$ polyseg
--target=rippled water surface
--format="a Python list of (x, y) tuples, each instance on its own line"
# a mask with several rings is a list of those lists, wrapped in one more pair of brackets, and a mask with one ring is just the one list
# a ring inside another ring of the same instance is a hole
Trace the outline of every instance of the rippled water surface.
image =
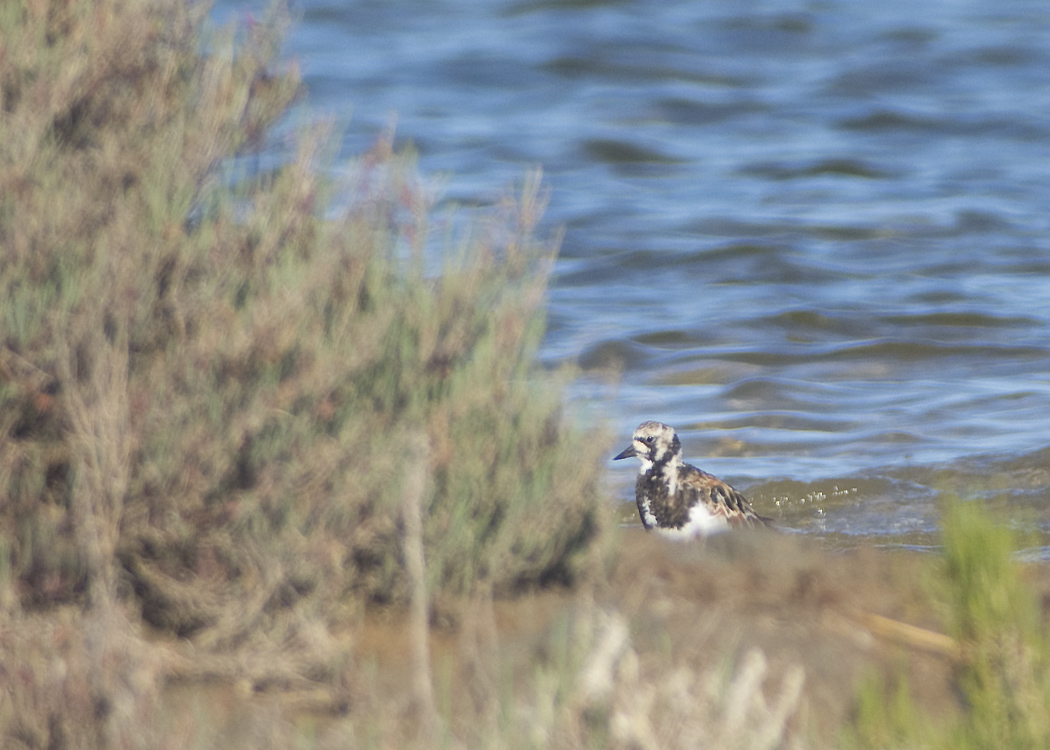
[[(748, 491), (761, 511), (794, 528), (848, 543), (857, 537), (920, 547), (934, 542), (938, 491), (988, 498), (1030, 523), (1050, 530), (1050, 29), (1050, 6), (1030, 0), (838, 2), (595, 1), (305, 0), (286, 49), (303, 67), (312, 109), (345, 125), (345, 152), (358, 153), (396, 118), (398, 138), (417, 145), (424, 173), (446, 175), (448, 200), (483, 206), (537, 164), (552, 191), (546, 223), (566, 229), (550, 300), (545, 359), (576, 361), (588, 371), (620, 368), (615, 387), (597, 376), (580, 380), (575, 397), (600, 406), (626, 444), (636, 423), (654, 417), (678, 426), (690, 459)], [(616, 497), (631, 497), (634, 467), (609, 464)]]

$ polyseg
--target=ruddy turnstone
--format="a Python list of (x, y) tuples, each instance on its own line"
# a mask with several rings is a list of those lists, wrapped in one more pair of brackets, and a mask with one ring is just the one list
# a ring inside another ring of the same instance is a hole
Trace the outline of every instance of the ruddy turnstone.
[(637, 457), (642, 465), (636, 484), (636, 502), (645, 529), (654, 528), (668, 536), (682, 538), (703, 536), (730, 528), (770, 526), (771, 520), (757, 514), (743, 495), (725, 482), (683, 461), (680, 441), (673, 427), (655, 421), (646, 421), (634, 431), (632, 445), (616, 456), (614, 460)]

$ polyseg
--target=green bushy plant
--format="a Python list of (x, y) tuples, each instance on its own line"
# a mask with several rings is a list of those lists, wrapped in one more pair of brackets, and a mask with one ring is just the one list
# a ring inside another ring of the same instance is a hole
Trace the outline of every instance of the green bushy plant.
[[(385, 138), (354, 164), (337, 217), (330, 198), (339, 186), (325, 179), (328, 134), (317, 126), (286, 137), (294, 152), (270, 172), (241, 155), (257, 149), (300, 90), (296, 70), (275, 62), (281, 15), (235, 33), (206, 31), (205, 8), (152, 0), (37, 1), (0, 10), (0, 545), (0, 604), (17, 620), (71, 605), (110, 624), (127, 607), (163, 632), (191, 639), (201, 660), (196, 673), (240, 669), (256, 687), (332, 678), (339, 665), (323, 629), (335, 618), (368, 602), (402, 602), (408, 597), (402, 546), (406, 477), (420, 472), (428, 587), (434, 594), (467, 592), (480, 583), (497, 593), (575, 577), (591, 558), (587, 547), (600, 527), (598, 469), (605, 443), (575, 427), (560, 409), (564, 376), (536, 368), (547, 272), (554, 249), (532, 237), (544, 205), (537, 175), (528, 177), (517, 194), (443, 239), (431, 228), (436, 211), (409, 152), (396, 153)], [(83, 674), (114, 660), (115, 642), (102, 638), (85, 649)], [(44, 645), (7, 663), (37, 672)], [(87, 692), (111, 706), (115, 689), (99, 684)], [(40, 687), (42, 705), (61, 691)], [(117, 742), (119, 732), (106, 730), (99, 743)]]
[(960, 646), (955, 674), (962, 702), (960, 716), (935, 723), (919, 712), (910, 700), (907, 683), (902, 679), (891, 692), (879, 681), (872, 681), (862, 688), (851, 745), (868, 748), (971, 748), (975, 750), (1025, 750), (1046, 747), (1050, 741), (1050, 674), (1047, 669), (1050, 639), (1034, 593), (1022, 578), (1021, 564), (1015, 560), (1016, 538), (1011, 528), (998, 524), (978, 502), (947, 498), (943, 513), (943, 558), (935, 591), (944, 611), (947, 630)]

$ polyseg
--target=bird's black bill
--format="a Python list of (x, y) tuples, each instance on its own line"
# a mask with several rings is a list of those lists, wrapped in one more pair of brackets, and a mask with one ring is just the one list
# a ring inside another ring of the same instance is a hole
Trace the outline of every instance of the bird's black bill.
[(636, 456), (637, 452), (634, 446), (634, 444), (626, 449), (616, 456), (615, 456), (613, 460), (619, 460), (627, 458)]

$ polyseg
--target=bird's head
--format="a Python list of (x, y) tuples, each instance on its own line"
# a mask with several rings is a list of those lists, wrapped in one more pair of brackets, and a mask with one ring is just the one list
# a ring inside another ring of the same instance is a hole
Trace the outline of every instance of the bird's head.
[(668, 425), (653, 421), (647, 421), (638, 426), (633, 434), (631, 445), (615, 457), (614, 461), (636, 456), (642, 463), (642, 473), (646, 473), (655, 464), (679, 460), (681, 445), (680, 441), (674, 429)]

